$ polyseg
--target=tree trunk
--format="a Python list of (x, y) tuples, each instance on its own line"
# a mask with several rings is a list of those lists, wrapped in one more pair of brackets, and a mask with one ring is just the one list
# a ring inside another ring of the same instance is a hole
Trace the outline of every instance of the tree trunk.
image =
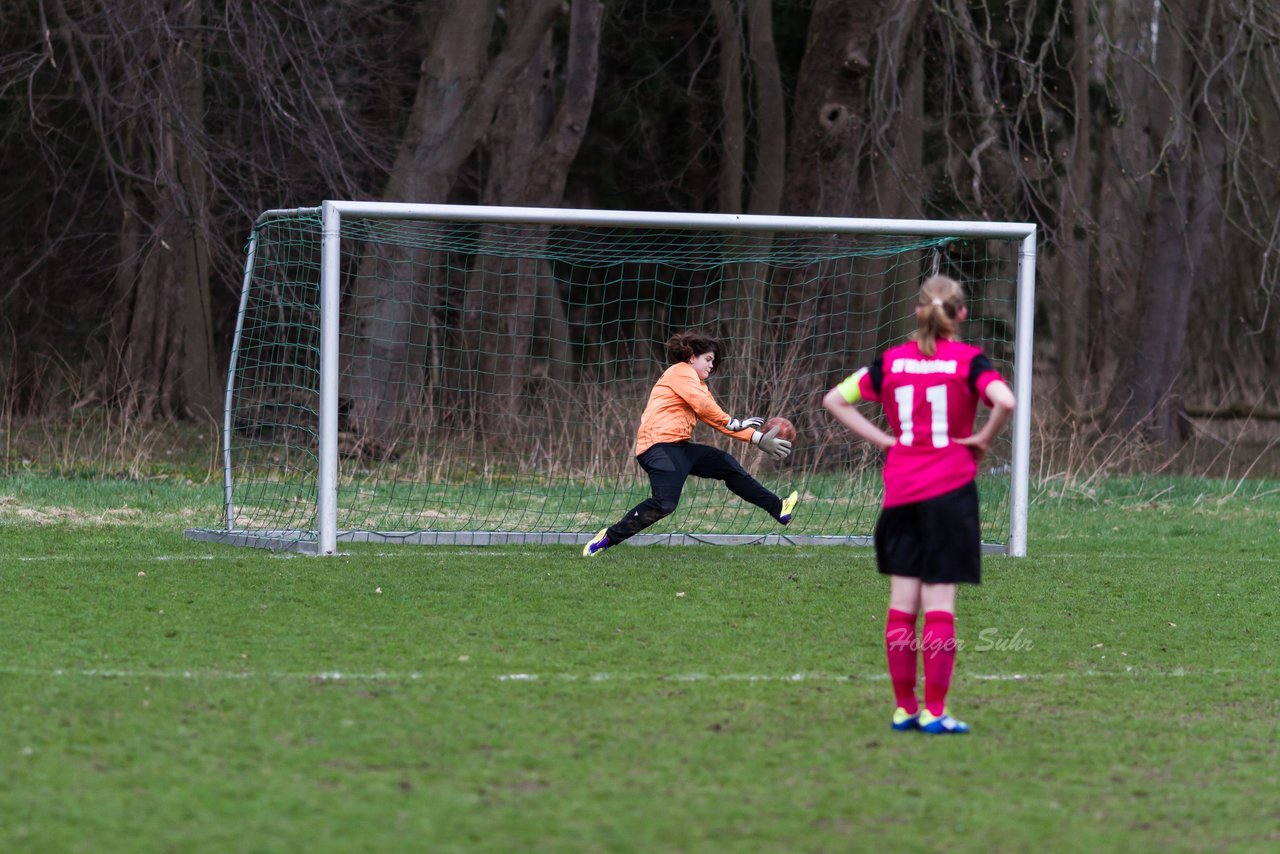
[[(551, 207), (559, 206), (570, 166), (576, 156), (594, 99), (598, 67), (598, 46), (603, 13), (601, 0), (577, 0), (572, 7), (564, 61), (559, 61), (553, 33), (547, 32), (526, 67), (513, 81), (500, 104), (484, 145), (490, 163), (481, 199), (484, 204)], [(539, 251), (550, 233), (550, 227), (485, 225), (481, 242), (494, 248), (494, 254), (481, 256), (468, 278), (464, 300), (465, 351), (479, 353), (473, 377), (457, 375), (458, 388), (475, 388), (474, 408), (485, 430), (499, 436), (505, 432), (504, 422), (524, 414), (536, 335), (563, 330), (563, 311), (558, 302), (539, 298), (553, 274), (548, 261), (529, 257), (529, 253), (507, 254), (500, 250), (510, 244)], [(532, 11), (528, 2), (512, 2), (507, 5), (508, 19), (516, 24)], [(567, 341), (550, 341), (551, 362), (568, 363)], [(538, 306), (554, 309), (555, 315), (540, 321)]]
[(1090, 221), (1093, 158), (1089, 93), (1089, 72), (1092, 47), (1088, 17), (1088, 0), (1072, 0), (1072, 48), (1071, 65), (1073, 129), (1070, 146), (1064, 157), (1066, 177), (1063, 181), (1054, 294), (1057, 305), (1056, 323), (1051, 331), (1056, 345), (1057, 395), (1067, 413), (1077, 413), (1082, 406), (1077, 394), (1086, 373), (1081, 354), (1081, 342), (1087, 331), (1087, 297), (1091, 267), (1089, 248), (1097, 231)]
[(1121, 430), (1139, 430), (1150, 439), (1168, 442), (1177, 437), (1182, 406), (1177, 380), (1182, 370), (1190, 297), (1198, 262), (1189, 229), (1203, 225), (1205, 199), (1197, 199), (1197, 176), (1205, 167), (1194, 126), (1200, 81), (1188, 45), (1200, 43), (1202, 17), (1195, 4), (1187, 0), (1163, 4), (1156, 53), (1156, 80), (1148, 88), (1148, 129), (1151, 150), (1157, 159), (1147, 182), (1148, 200), (1134, 331), (1121, 355), (1119, 375), (1109, 401)]
[(774, 214), (780, 211), (786, 172), (786, 131), (785, 96), (773, 33), (771, 0), (747, 0), (747, 15), (749, 30), (749, 57), (752, 76), (757, 134), (755, 163), (748, 212), (754, 214)]
[[(201, 153), (187, 141), (172, 139), (175, 150), (175, 176), (187, 201), (180, 239), (181, 299), (183, 310), (180, 336), (182, 357), (180, 375), (187, 415), (208, 419), (220, 415), (223, 405), (219, 377), (221, 372), (215, 365), (216, 348), (214, 343), (210, 285), (210, 256), (208, 242), (208, 196), (206, 170)], [(185, 4), (188, 36), (184, 44), (175, 48), (175, 63), (179, 71), (180, 101), (183, 113), (194, 121), (204, 116), (204, 40), (202, 22), (202, 0), (189, 0)]]
[[(847, 216), (869, 213), (863, 178), (877, 130), (868, 119), (876, 105), (872, 95), (879, 50), (893, 49), (883, 39), (883, 28), (899, 7), (887, 0), (818, 0), (810, 19), (808, 41), (799, 72), (788, 155), (786, 187), (781, 208), (790, 215)], [(777, 337), (783, 354), (804, 383), (818, 389), (847, 364), (847, 352), (857, 348), (858, 331), (850, 328), (849, 317), (859, 311), (879, 311), (863, 292), (851, 293), (850, 282), (857, 282), (850, 259), (840, 258), (814, 264), (802, 271), (775, 271)], [(833, 244), (835, 239), (815, 235), (810, 238), (816, 245)]]
[[(212, 414), (218, 407), (213, 367), (207, 247), (201, 227), (207, 206), (202, 128), (203, 8), (198, 0), (130, 6), (130, 13), (93, 20), (73, 20), (61, 1), (52, 7), (73, 63), (85, 108), (95, 115), (121, 207), (117, 241), (119, 262), (115, 272), (106, 360), (95, 387), (76, 406), (102, 401), (118, 407), (129, 417), (143, 420)], [(119, 73), (112, 99), (102, 100), (102, 74)], [(94, 40), (88, 30), (100, 26), (105, 37)]]
[[(739, 5), (729, 0), (717, 0), (713, 3), (720, 46), (720, 83), (722, 118), (719, 210), (726, 213), (746, 210), (753, 214), (773, 214), (779, 211), (785, 171), (786, 136), (785, 99), (773, 36), (771, 0), (745, 0)], [(734, 236), (730, 250), (735, 255), (745, 255), (754, 260), (727, 266), (723, 272), (722, 290), (725, 295), (720, 321), (722, 333), (734, 349), (734, 360), (749, 366), (759, 359), (764, 346), (769, 274), (768, 257), (773, 238), (769, 233)], [(754, 106), (754, 163), (749, 169), (747, 161), (748, 135), (746, 102), (749, 96)], [(756, 399), (764, 391), (735, 384), (723, 389), (727, 397)], [(745, 41), (750, 72), (750, 96), (747, 92), (742, 46)], [(757, 373), (746, 369), (733, 373), (734, 379)], [(749, 170), (751, 174), (749, 200), (745, 188)]]
[[(924, 92), (925, 73), (921, 31), (923, 0), (901, 3), (898, 15), (887, 22), (881, 57), (878, 88), (885, 101), (897, 100), (883, 138), (876, 147), (871, 178), (875, 200), (874, 212), (877, 216), (924, 219), (923, 177), (926, 173), (924, 158), (925, 109)], [(908, 259), (881, 275), (874, 275), (867, 288), (879, 300), (879, 322), (876, 330), (863, 337), (853, 364), (866, 364), (874, 353), (902, 340), (916, 328), (914, 314), (902, 312), (902, 306), (911, 305), (917, 296), (922, 272), (918, 261)]]
[(811, 15), (808, 41), (799, 72), (788, 158), (786, 188), (783, 198), (783, 212), (796, 215), (834, 216), (855, 215), (864, 209), (865, 200), (859, 195), (858, 174), (868, 141), (864, 119), (867, 111), (877, 43), (877, 32), (896, 4), (883, 0), (818, 0)]
[(715, 19), (719, 46), (719, 71), (718, 78), (721, 108), (718, 211), (728, 213), (734, 213), (743, 211), (743, 183), (746, 160), (746, 126), (742, 53), (742, 25), (733, 0), (712, 0), (711, 4)]
[[(422, 5), (423, 23), (435, 21), (429, 50), (422, 63), (419, 85), (400, 148), (382, 195), (388, 201), (446, 202), (457, 174), (489, 128), (502, 95), (536, 52), (560, 7), (560, 0), (531, 0), (526, 14), (510, 25), (500, 50), (491, 57), (489, 49), (500, 0), (477, 0), (473, 2), (444, 4), (443, 12), (430, 2)], [(399, 433), (413, 422), (412, 409), (427, 379), (422, 359), (410, 359), (413, 349), (411, 306), (424, 301), (434, 306), (441, 302), (441, 283), (424, 281), (425, 271), (444, 269), (440, 261), (410, 247), (374, 245), (358, 267), (351, 312), (355, 319), (347, 331), (345, 381), (350, 430), (383, 443), (394, 444)]]

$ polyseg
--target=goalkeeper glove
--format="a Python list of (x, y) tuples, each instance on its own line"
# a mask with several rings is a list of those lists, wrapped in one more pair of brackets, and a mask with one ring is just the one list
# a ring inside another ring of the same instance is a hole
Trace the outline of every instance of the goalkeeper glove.
[(725, 428), (731, 432), (736, 432), (748, 428), (756, 428), (764, 424), (764, 419), (760, 417), (752, 417), (741, 419), (730, 417)]
[(760, 448), (760, 450), (777, 460), (785, 459), (791, 452), (791, 442), (777, 437), (780, 428), (776, 425), (766, 433), (756, 431), (753, 435), (751, 441)]

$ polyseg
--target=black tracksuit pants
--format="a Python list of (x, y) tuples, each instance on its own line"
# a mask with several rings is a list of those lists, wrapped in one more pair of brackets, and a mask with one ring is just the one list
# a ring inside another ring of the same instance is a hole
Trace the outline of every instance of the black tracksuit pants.
[(781, 512), (782, 500), (753, 478), (731, 454), (714, 447), (688, 442), (655, 444), (636, 458), (650, 478), (652, 495), (625, 514), (623, 518), (606, 530), (611, 544), (622, 542), (664, 518), (677, 508), (684, 485), (690, 475), (708, 479), (721, 480), (730, 491), (744, 500), (763, 509), (776, 519)]

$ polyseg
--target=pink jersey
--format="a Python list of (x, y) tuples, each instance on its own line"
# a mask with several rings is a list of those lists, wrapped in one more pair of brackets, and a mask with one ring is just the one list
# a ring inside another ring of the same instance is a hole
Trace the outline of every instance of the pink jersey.
[(857, 379), (857, 389), (862, 399), (881, 402), (891, 432), (898, 441), (887, 453), (883, 473), (885, 485), (884, 507), (889, 507), (926, 500), (964, 486), (975, 478), (978, 466), (971, 450), (950, 440), (972, 436), (978, 401), (991, 405), (985, 391), (991, 382), (1003, 379), (978, 347), (955, 341), (939, 339), (934, 356), (924, 356), (914, 340), (889, 349)]

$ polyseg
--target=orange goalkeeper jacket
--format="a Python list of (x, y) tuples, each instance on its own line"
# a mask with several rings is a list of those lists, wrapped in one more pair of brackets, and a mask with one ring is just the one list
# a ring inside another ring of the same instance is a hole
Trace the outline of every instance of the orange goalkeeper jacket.
[(730, 416), (719, 407), (711, 393), (690, 364), (682, 362), (673, 365), (664, 372), (654, 386), (642, 415), (637, 437), (635, 454), (639, 456), (654, 444), (690, 441), (695, 422), (700, 420), (722, 433), (749, 443), (754, 432), (751, 427), (734, 432), (726, 428)]

